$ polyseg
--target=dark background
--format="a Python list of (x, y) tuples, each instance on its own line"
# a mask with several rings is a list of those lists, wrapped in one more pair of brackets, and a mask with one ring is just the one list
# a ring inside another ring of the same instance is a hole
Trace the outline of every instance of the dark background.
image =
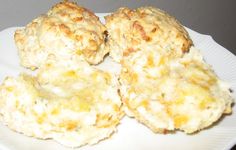
[[(81, 5), (90, 9), (95, 12), (99, 13), (106, 12), (111, 12), (122, 6), (127, 6), (131, 8), (137, 8), (135, 7), (150, 5), (158, 7), (166, 11), (177, 18), (182, 24), (200, 33), (205, 34), (211, 35), (215, 41), (221, 45), (229, 50), (236, 55), (236, 0), (75, 0)], [(54, 4), (60, 0), (39, 0), (41, 1), (33, 0), (0, 0), (0, 30), (10, 27), (17, 26), (24, 26), (34, 18), (41, 14), (45, 12)]]
[[(235, 26), (236, 22), (236, 0), (75, 0), (80, 4), (90, 9), (95, 12), (109, 12), (113, 11), (122, 6), (127, 6), (133, 8), (148, 5), (152, 5), (160, 8), (168, 12), (177, 18), (183, 24), (188, 27), (200, 33), (205, 34), (211, 35), (215, 41), (223, 46), (235, 54), (236, 54), (236, 30)], [(32, 19), (45, 12), (54, 4), (60, 0), (39, 0), (41, 1), (33, 0), (0, 0), (0, 30), (4, 30), (2, 29), (13, 26), (22, 26), (31, 21)]]

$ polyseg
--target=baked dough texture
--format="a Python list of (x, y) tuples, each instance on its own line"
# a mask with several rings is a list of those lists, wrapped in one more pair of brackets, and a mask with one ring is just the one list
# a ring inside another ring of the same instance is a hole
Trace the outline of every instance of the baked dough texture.
[(144, 124), (155, 132), (165, 133), (167, 131), (181, 130), (187, 133), (193, 133), (210, 126), (220, 118), (224, 114), (231, 113), (231, 105), (233, 101), (232, 96), (229, 90), (229, 86), (218, 78), (210, 66), (205, 63), (198, 49), (192, 47), (189, 52), (185, 54), (182, 58), (170, 59), (166, 56), (160, 55), (156, 50), (150, 51), (140, 51), (133, 53), (121, 61), (123, 66), (120, 77), (121, 86), (120, 91), (126, 114), (137, 119), (140, 122)]
[(161, 53), (167, 53), (173, 57), (177, 57), (182, 56), (183, 53), (188, 51), (193, 44), (187, 32), (184, 28), (176, 19), (165, 12), (159, 9), (152, 7), (141, 7), (133, 10), (125, 7), (119, 9), (115, 12), (105, 17), (106, 23), (105, 25), (107, 28), (109, 36), (108, 37), (108, 46), (110, 50), (110, 55), (115, 61), (120, 62), (124, 56), (126, 56), (133, 52), (145, 49), (148, 50), (157, 49), (161, 51)]
[(54, 59), (49, 59), (47, 63), (40, 70), (36, 77), (24, 74), (21, 74), (18, 78), (8, 77), (6, 78), (0, 88), (0, 120), (10, 128), (25, 135), (43, 139), (53, 139), (65, 146), (76, 147), (88, 144), (94, 144), (102, 140), (110, 137), (116, 131), (116, 127), (119, 123), (123, 115), (120, 98), (118, 94), (118, 82), (117, 78), (109, 73), (98, 70), (74, 60), (63, 62), (59, 62)]
[(97, 64), (102, 61), (104, 57), (108, 52), (105, 46), (106, 30), (105, 26), (101, 23), (99, 19), (94, 13), (87, 9), (77, 5), (71, 2), (61, 2), (52, 7), (47, 13), (42, 15), (35, 19), (25, 27), (16, 31), (15, 34), (15, 41), (18, 51), (20, 58), (20, 62), (22, 66), (29, 68), (33, 70), (40, 67), (44, 61), (46, 61), (49, 55), (54, 55), (61, 59), (68, 59), (73, 56), (77, 56), (87, 61), (91, 64)]
[[(34, 76), (23, 73), (17, 77), (7, 77), (0, 86), (0, 120), (11, 129), (26, 135), (42, 139), (52, 139), (66, 146), (77, 147), (89, 144), (94, 144), (109, 137), (114, 133), (124, 114), (134, 118), (148, 127), (154, 132), (163, 133), (179, 130), (189, 133), (193, 133), (208, 127), (217, 121), (222, 115), (231, 113), (233, 100), (228, 85), (217, 77), (210, 65), (205, 62), (198, 49), (193, 47), (193, 43), (186, 30), (176, 19), (160, 9), (149, 7), (141, 7), (133, 10), (124, 7), (105, 17), (106, 23), (102, 24), (94, 13), (72, 2), (65, 1), (57, 4), (45, 14), (35, 19), (25, 27), (16, 31), (14, 36), (20, 59), (21, 65), (32, 70), (37, 69)], [(107, 72), (120, 67), (103, 71), (96, 68), (90, 64), (97, 64), (103, 61), (104, 57), (108, 52), (121, 68), (120, 76)]]

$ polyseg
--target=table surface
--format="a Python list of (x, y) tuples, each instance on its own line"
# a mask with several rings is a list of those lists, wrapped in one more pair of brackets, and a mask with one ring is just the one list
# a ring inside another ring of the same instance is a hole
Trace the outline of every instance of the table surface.
[[(150, 5), (161, 8), (177, 18), (182, 24), (200, 33), (205, 34), (211, 35), (215, 41), (221, 45), (229, 50), (236, 55), (236, 30), (235, 26), (236, 22), (236, 0), (229, 0), (225, 1), (221, 0), (176, 0), (172, 1), (162, 0), (96, 0), (77, 0), (76, 2), (81, 5), (97, 13), (112, 12), (120, 7), (125, 6), (133, 8)], [(23, 26), (41, 14), (45, 13), (51, 6), (60, 0), (42, 0), (38, 1), (34, 0), (9, 0), (11, 1), (0, 0), (0, 31), (6, 28), (10, 27), (19, 26)]]

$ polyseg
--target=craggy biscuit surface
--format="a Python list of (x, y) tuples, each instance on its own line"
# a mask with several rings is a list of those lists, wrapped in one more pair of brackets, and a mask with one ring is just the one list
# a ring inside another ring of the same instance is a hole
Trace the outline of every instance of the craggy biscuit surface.
[[(11, 129), (26, 135), (42, 139), (52, 139), (66, 146), (77, 147), (88, 144), (94, 144), (113, 135), (124, 114), (123, 109), (128, 116), (133, 117), (155, 132), (164, 133), (168, 131), (182, 130), (186, 133), (193, 133), (210, 126), (219, 119), (222, 115), (231, 113), (233, 100), (228, 85), (218, 78), (210, 66), (206, 64), (198, 50), (192, 46), (193, 42), (184, 28), (177, 20), (165, 12), (154, 7), (143, 7), (132, 10), (128, 8), (121, 8), (117, 11), (105, 17), (106, 22), (105, 26), (100, 22), (98, 17), (92, 12), (71, 2), (61, 2), (50, 9), (47, 13), (36, 18), (24, 28), (16, 31), (14, 36), (20, 59), (21, 66), (32, 69), (40, 68), (35, 72), (36, 76), (21, 74), (18, 78), (7, 77), (0, 87), (0, 121), (7, 125)], [(99, 64), (108, 52), (119, 67), (113, 67), (111, 61), (105, 65), (106, 71), (99, 70), (89, 64)], [(118, 77), (109, 71), (119, 69), (121, 64), (121, 71)]]
[(98, 17), (92, 12), (71, 2), (62, 2), (52, 7), (47, 13), (42, 15), (35, 19), (24, 28), (20, 29), (15, 32), (15, 43), (18, 48), (18, 52), (20, 57), (20, 62), (22, 66), (33, 69), (40, 67), (44, 61), (48, 58), (49, 55), (54, 55), (61, 59), (67, 59), (75, 55), (87, 61), (91, 64), (96, 64), (102, 61), (104, 56), (108, 51), (105, 47), (105, 43), (106, 33), (105, 26), (100, 22)]
[(133, 52), (145, 49), (157, 49), (164, 53), (169, 53), (169, 55), (173, 55), (173, 57), (180, 56), (185, 52), (187, 52), (192, 44), (192, 41), (189, 36), (187, 32), (181, 24), (174, 18), (165, 12), (156, 8), (152, 7), (141, 7), (136, 9), (132, 10), (128, 8), (121, 8), (112, 14), (105, 17), (106, 21), (106, 26), (109, 34), (108, 39), (108, 43), (110, 51), (110, 56), (117, 62), (121, 61), (123, 56), (126, 56)]

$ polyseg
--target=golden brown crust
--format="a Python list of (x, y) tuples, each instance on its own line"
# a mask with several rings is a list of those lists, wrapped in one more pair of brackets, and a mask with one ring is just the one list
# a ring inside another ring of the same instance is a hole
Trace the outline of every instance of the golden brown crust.
[(35, 19), (24, 28), (16, 31), (15, 34), (15, 41), (18, 48), (20, 57), (21, 63), (24, 67), (33, 68), (38, 68), (46, 60), (49, 55), (54, 55), (62, 59), (76, 56), (81, 57), (87, 61), (92, 64), (96, 64), (102, 61), (104, 56), (108, 53), (108, 49), (105, 48), (105, 35), (104, 33), (106, 30), (105, 26), (100, 22), (98, 17), (94, 13), (87, 9), (79, 6), (75, 3), (69, 2), (62, 2), (52, 7), (46, 14), (39, 17)]
[(176, 19), (165, 12), (159, 9), (151, 7), (143, 7), (133, 10), (124, 7), (119, 9), (114, 13), (105, 17), (106, 21), (106, 26), (108, 30), (109, 34), (109, 40), (108, 40), (111, 51), (111, 55), (116, 61), (120, 61), (124, 53), (127, 54), (131, 48), (137, 50), (150, 48), (153, 49), (157, 49), (158, 46), (165, 52), (169, 52), (173, 53), (178, 56), (185, 52), (187, 52), (193, 44), (187, 32), (184, 28)]

